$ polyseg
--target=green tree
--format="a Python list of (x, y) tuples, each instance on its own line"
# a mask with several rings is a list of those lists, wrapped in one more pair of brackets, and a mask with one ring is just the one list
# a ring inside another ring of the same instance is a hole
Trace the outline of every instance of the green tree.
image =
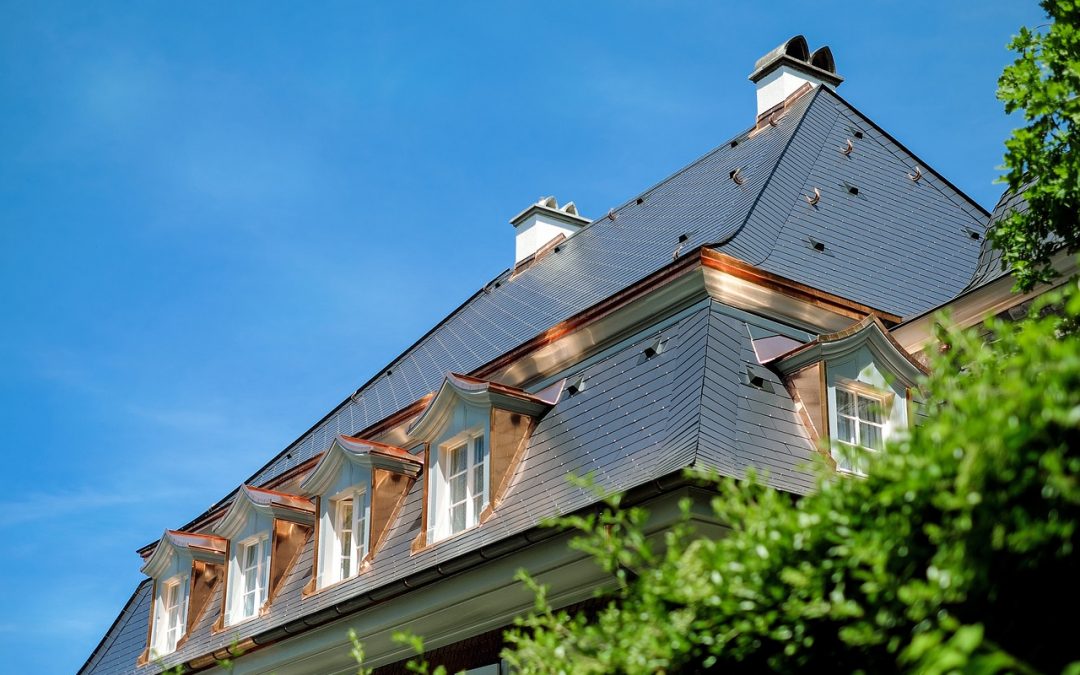
[(1015, 212), (990, 231), (991, 242), (1003, 252), (1003, 261), (1015, 271), (1018, 290), (1028, 290), (1038, 282), (1047, 281), (1055, 275), (1050, 263), (1053, 253), (1063, 247), (1071, 255), (1080, 251), (1080, 117), (1080, 2), (1076, 0), (1044, 0), (1040, 3), (1052, 22), (1041, 31), (1023, 28), (1008, 46), (1019, 54), (1014, 63), (1005, 69), (999, 81), (998, 95), (1008, 113), (1020, 112), (1025, 122), (1006, 142), (1004, 182), (1013, 193), (1024, 192), (1029, 208)]
[[(617, 497), (603, 514), (564, 520), (583, 532), (574, 545), (592, 554), (618, 581), (605, 607), (592, 617), (551, 610), (538, 586), (537, 610), (507, 634), (510, 645), (504, 656), (524, 672), (641, 673), (708, 670), (773, 671), (1056, 672), (1080, 658), (1075, 610), (1080, 597), (1078, 527), (1080, 511), (1080, 335), (1059, 333), (1063, 316), (1053, 314), (1016, 324), (988, 320), (996, 341), (988, 345), (978, 331), (942, 330), (950, 350), (934, 356), (933, 373), (925, 384), (933, 415), (872, 461), (867, 479), (840, 479), (823, 475), (816, 492), (799, 500), (751, 481), (719, 480), (714, 512), (732, 531), (720, 539), (694, 538), (682, 529), (671, 533), (657, 552), (642, 535), (643, 511), (618, 508)], [(1080, 317), (1080, 295), (1074, 293), (1060, 314)]]

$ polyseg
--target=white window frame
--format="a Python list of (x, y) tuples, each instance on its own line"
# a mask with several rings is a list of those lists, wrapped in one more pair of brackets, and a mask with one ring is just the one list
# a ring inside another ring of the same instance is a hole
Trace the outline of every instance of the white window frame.
[[(267, 600), (270, 562), (270, 541), (268, 533), (262, 533), (241, 541), (236, 546), (236, 553), (231, 562), (233, 574), (230, 579), (230, 594), (231, 598), (228, 624), (232, 625), (255, 617)], [(256, 547), (256, 554), (253, 569), (253, 588), (248, 590), (249, 570), (245, 565), (248, 550), (252, 547)], [(245, 612), (245, 601), (249, 594), (254, 594), (251, 613)]]
[[(361, 564), (368, 552), (369, 536), (370, 508), (367, 489), (362, 485), (347, 488), (330, 499), (330, 508), (332, 531), (332, 545), (324, 569), (325, 585), (351, 578), (359, 573)], [(348, 523), (351, 534), (351, 541), (348, 569), (344, 569), (342, 533), (342, 511), (346, 502), (352, 502), (352, 513)]]
[[(429, 529), (430, 539), (434, 542), (453, 536), (479, 525), (480, 515), (489, 504), (490, 496), (490, 445), (483, 430), (470, 430), (438, 446), (435, 471), (432, 471), (432, 497), (429, 504), (429, 519), (433, 521)], [(465, 451), (464, 468), (451, 476), (450, 454), (459, 450)], [(451, 481), (463, 476), (465, 485), (464, 493), (461, 499), (453, 501)], [(457, 507), (463, 507), (464, 513), (463, 526), (454, 530), (453, 515)], [(482, 477), (483, 485), (477, 488), (477, 476)], [(477, 444), (480, 444), (481, 459), (477, 460)]]
[[(154, 620), (154, 635), (152, 641), (154, 656), (159, 657), (175, 652), (178, 643), (185, 633), (187, 608), (187, 575), (176, 575), (159, 584), (159, 590), (155, 600), (156, 608)], [(170, 599), (175, 602), (170, 605)]]
[[(838, 471), (843, 473), (862, 476), (866, 475), (864, 470), (858, 466), (858, 453), (880, 453), (892, 432), (891, 413), (893, 394), (856, 382), (844, 382), (835, 384), (833, 398), (835, 406), (832, 417), (835, 425), (832, 436), (834, 443), (833, 457)], [(879, 421), (865, 420), (860, 417), (859, 398), (870, 401), (878, 407)], [(862, 424), (879, 428), (880, 447), (872, 447), (863, 443)], [(849, 421), (854, 434), (854, 440), (840, 439), (839, 434), (841, 418)], [(842, 414), (840, 402), (841, 392), (852, 397), (853, 415)]]

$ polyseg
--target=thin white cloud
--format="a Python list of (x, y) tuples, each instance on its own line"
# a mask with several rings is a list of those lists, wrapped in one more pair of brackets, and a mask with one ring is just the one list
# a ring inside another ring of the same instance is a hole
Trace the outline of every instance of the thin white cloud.
[(33, 493), (21, 495), (18, 500), (0, 501), (0, 529), (21, 525), (31, 522), (55, 520), (69, 517), (76, 514), (84, 515), (88, 512), (129, 505), (144, 500), (142, 496), (90, 489), (78, 491), (60, 491), (52, 493)]

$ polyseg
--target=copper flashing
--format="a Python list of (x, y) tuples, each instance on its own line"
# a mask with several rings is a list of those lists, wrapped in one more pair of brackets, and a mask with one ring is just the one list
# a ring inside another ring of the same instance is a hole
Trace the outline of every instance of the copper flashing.
[(313, 530), (313, 525), (307, 525), (283, 520), (275, 519), (273, 525), (268, 589), (266, 600), (259, 612), (261, 616), (266, 614), (281, 588), (288, 572), (295, 564)]
[(402, 448), (370, 440), (347, 435), (338, 435), (338, 441), (348, 444), (358, 449), (363, 449), (371, 454), (375, 454), (418, 465), (422, 464), (419, 460), (406, 450)]
[(756, 118), (754, 127), (750, 132), (751, 137), (755, 135), (763, 129), (769, 126), (777, 126), (780, 120), (793, 105), (797, 101), (812, 90), (813, 86), (809, 82), (805, 82), (782, 101), (760, 113)]
[(250, 496), (255, 497), (254, 501), (282, 506), (303, 511), (313, 512), (313, 505), (309, 499), (301, 496), (254, 486), (246, 485), (242, 488), (248, 491)]
[(203, 561), (194, 561), (190, 582), (189, 605), (184, 635), (182, 639), (185, 641), (210, 603), (212, 596), (217, 584), (224, 580), (224, 565), (210, 563)]
[(387, 538), (391, 527), (402, 507), (416, 478), (382, 469), (375, 469), (373, 473), (372, 486), (372, 495), (370, 503), (371, 514), (370, 521), (369, 547), (364, 562), (372, 560)]
[(551, 252), (554, 248), (567, 239), (567, 236), (563, 233), (559, 233), (533, 253), (527, 256), (515, 264), (509, 279), (513, 279), (534, 265), (538, 263)]

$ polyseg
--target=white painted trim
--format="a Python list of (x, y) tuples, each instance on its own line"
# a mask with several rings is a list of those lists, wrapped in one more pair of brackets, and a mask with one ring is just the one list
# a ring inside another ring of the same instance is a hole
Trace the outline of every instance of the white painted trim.
[[(461, 432), (432, 448), (431, 467), (429, 471), (428, 527), (427, 540), (430, 545), (458, 535), (479, 525), (479, 514), (490, 504), (490, 447), (484, 427), (473, 427)], [(446, 458), (447, 452), (463, 447), (466, 454), (466, 467), (464, 471), (466, 480), (465, 509), (465, 528), (456, 532), (452, 531), (451, 504), (449, 500), (450, 480)], [(479, 509), (474, 504), (475, 493), (474, 470), (478, 464), (475, 460), (475, 444), (478, 438), (483, 442), (484, 485)]]
[[(233, 548), (234, 552), (229, 562), (229, 577), (228, 590), (230, 597), (226, 605), (225, 626), (232, 626), (258, 616), (260, 610), (267, 600), (271, 557), (271, 546), (269, 532), (262, 532), (238, 542)], [(247, 594), (246, 583), (248, 578), (241, 561), (245, 556), (246, 551), (252, 546), (256, 546), (254, 599), (252, 614), (245, 613), (243, 606), (244, 598)]]
[[(186, 621), (188, 598), (188, 587), (189, 575), (181, 573), (157, 584), (157, 593), (153, 601), (154, 612), (153, 621), (153, 634), (151, 638), (151, 658), (159, 658), (165, 656), (175, 651), (177, 642), (182, 638), (186, 631)], [(169, 607), (166, 605), (170, 592), (175, 592), (176, 620), (175, 624), (169, 621)], [(175, 634), (170, 646), (170, 631)]]
[[(320, 528), (321, 541), (316, 543), (320, 548), (318, 577), (320, 589), (338, 583), (354, 576), (360, 572), (363, 560), (369, 550), (370, 512), (370, 490), (366, 484), (356, 484), (340, 491), (327, 499), (323, 500), (326, 513), (319, 516), (328, 516), (329, 528)], [(349, 573), (343, 577), (341, 573), (340, 510), (342, 502), (347, 499), (352, 500), (353, 510), (350, 526), (352, 533), (352, 547)]]

